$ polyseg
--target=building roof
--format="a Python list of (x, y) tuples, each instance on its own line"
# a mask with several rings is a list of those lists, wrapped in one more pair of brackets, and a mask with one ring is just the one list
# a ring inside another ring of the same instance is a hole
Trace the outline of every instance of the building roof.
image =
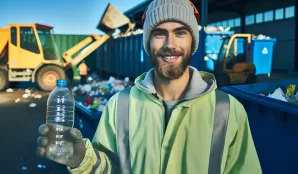
[[(214, 12), (222, 10), (240, 13), (244, 10), (243, 9), (244, 5), (252, 1), (257, 1), (255, 0), (208, 0), (208, 12), (209, 14)], [(145, 0), (145, 1), (133, 7), (125, 12), (123, 13), (128, 17), (129, 17), (131, 21), (136, 23), (136, 29), (138, 28), (142, 28), (141, 24), (141, 20), (144, 12), (145, 10), (152, 0)], [(191, 0), (198, 10), (201, 11), (201, 1), (203, 0)]]

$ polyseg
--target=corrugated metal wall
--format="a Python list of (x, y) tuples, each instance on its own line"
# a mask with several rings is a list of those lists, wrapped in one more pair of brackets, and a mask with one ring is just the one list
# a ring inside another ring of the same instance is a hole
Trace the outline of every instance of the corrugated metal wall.
[[(78, 43), (90, 35), (76, 35), (58, 34), (53, 34), (55, 40), (61, 57), (62, 57), (63, 52), (64, 52), (71, 48)], [(95, 71), (96, 69), (96, 51), (95, 51), (85, 58), (85, 61), (87, 65), (91, 71)], [(73, 69), (75, 73), (75, 75), (79, 75), (79, 74), (76, 67), (73, 67)]]
[(140, 34), (122, 38), (108, 40), (106, 43), (97, 49), (97, 59), (96, 66), (98, 70), (105, 71), (107, 72), (130, 77), (136, 77), (147, 71), (152, 68), (149, 57), (146, 53), (143, 47), (143, 35)]

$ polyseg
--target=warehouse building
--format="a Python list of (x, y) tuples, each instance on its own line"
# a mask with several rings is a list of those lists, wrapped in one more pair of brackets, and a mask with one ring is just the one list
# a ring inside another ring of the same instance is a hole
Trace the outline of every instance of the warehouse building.
[[(262, 34), (276, 39), (277, 41), (274, 48), (273, 56), (272, 71), (293, 72), (298, 70), (298, 54), (296, 50), (297, 44), (297, 35), (296, 4), (295, 0), (201, 0), (203, 1), (193, 0), (193, 4), (197, 7), (201, 15), (200, 25), (205, 26), (213, 26), (217, 27), (221, 26), (225, 28), (229, 27), (236, 33), (245, 33), (257, 35)], [(143, 13), (152, 0), (147, 0), (125, 12), (124, 14), (129, 17), (132, 21), (136, 23), (136, 29), (142, 28), (141, 24), (141, 20)]]

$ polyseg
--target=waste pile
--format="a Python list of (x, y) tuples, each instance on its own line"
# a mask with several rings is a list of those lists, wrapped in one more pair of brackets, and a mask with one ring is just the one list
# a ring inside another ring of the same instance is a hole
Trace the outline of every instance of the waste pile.
[[(204, 31), (208, 33), (209, 32), (227, 32), (231, 30), (231, 28), (229, 27), (223, 28), (225, 27), (219, 26), (221, 27), (208, 26), (206, 27), (204, 27)], [(203, 28), (199, 25), (198, 27), (199, 31)]]
[[(279, 100), (286, 102), (287, 102), (298, 105), (298, 90), (295, 94), (296, 85), (294, 84), (290, 84), (285, 91), (287, 92), (284, 92), (281, 88), (277, 88), (272, 94), (268, 94), (267, 97), (273, 98)], [(264, 94), (259, 94), (262, 96), (267, 96)]]
[(79, 104), (84, 106), (89, 109), (93, 110), (102, 111), (105, 105), (109, 99), (111, 97), (116, 93), (125, 89), (126, 88), (130, 87), (133, 85), (129, 78), (127, 77), (122, 80), (114, 78), (115, 77), (110, 77), (109, 80), (103, 81), (94, 81), (87, 83), (89, 84), (73, 86), (72, 91), (72, 92), (76, 100)]
[(115, 39), (123, 37), (130, 37), (128, 36), (143, 34), (143, 30), (142, 29), (138, 29), (138, 30), (128, 32), (127, 34), (119, 33), (118, 33), (114, 35), (113, 36), (114, 40)]
[[(208, 27), (204, 27), (204, 31), (207, 33), (220, 32), (228, 32), (232, 29), (229, 27), (227, 27), (225, 28), (221, 26), (217, 27), (213, 26), (206, 26)], [(257, 35), (252, 35), (253, 40), (254, 39), (261, 40), (269, 40), (272, 38), (263, 34), (259, 34)], [(203, 28), (199, 25), (198, 27), (199, 31)]]

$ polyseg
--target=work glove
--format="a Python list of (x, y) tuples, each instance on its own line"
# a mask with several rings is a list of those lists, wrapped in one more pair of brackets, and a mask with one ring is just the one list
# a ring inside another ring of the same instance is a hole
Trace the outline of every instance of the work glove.
[(80, 165), (84, 158), (86, 150), (85, 144), (83, 140), (81, 132), (78, 129), (72, 128), (67, 131), (64, 136), (67, 136), (69, 140), (73, 145), (73, 151), (74, 149), (72, 156), (71, 156), (67, 158), (62, 158), (56, 159), (50, 158), (49, 153), (49, 126), (45, 124), (42, 124), (39, 128), (38, 130), (40, 135), (37, 140), (37, 146), (38, 144), (37, 150), (36, 152), (38, 156), (46, 158), (61, 164), (69, 166), (71, 168), (76, 168)]

